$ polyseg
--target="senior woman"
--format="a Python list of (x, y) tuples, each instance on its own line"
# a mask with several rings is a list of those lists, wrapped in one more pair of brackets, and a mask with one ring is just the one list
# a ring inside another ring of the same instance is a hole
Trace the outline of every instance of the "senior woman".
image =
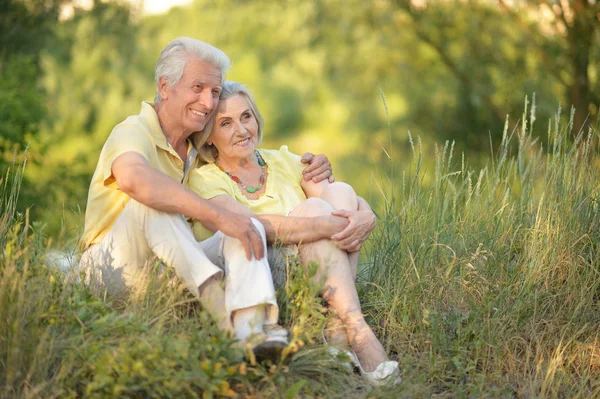
[[(299, 156), (293, 154), (284, 146), (279, 150), (256, 149), (262, 140), (263, 119), (250, 92), (241, 84), (227, 80), (224, 85), (215, 118), (195, 140), (201, 158), (207, 163), (190, 175), (190, 188), (213, 203), (240, 214), (255, 217), (264, 225), (269, 243), (297, 244), (302, 265), (315, 260), (320, 266), (316, 279), (325, 281), (321, 295), (342, 321), (338, 334), (346, 338), (352, 347), (351, 358), (369, 382), (376, 384), (396, 379), (398, 372), (398, 362), (388, 360), (384, 349), (363, 317), (355, 284), (359, 250), (375, 225), (375, 218), (368, 204), (347, 184), (305, 181), (302, 177), (302, 164)], [(197, 240), (204, 240), (213, 233), (198, 222), (194, 222), (193, 230)]]

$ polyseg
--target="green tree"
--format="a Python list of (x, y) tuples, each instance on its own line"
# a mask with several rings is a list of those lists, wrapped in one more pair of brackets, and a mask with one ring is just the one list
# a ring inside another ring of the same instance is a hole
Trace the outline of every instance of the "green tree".
[[(503, 0), (499, 0), (500, 6), (513, 17), (520, 28), (527, 32), (532, 47), (537, 54), (544, 59), (548, 69), (563, 87), (564, 97), (575, 109), (573, 130), (575, 134), (598, 123), (600, 99), (597, 94), (600, 90), (600, 84), (598, 64), (600, 60), (600, 3), (595, 0), (530, 0), (518, 6), (510, 6)], [(550, 51), (544, 36), (549, 36), (555, 48)], [(531, 10), (537, 18), (531, 18)], [(554, 53), (559, 57), (551, 57)]]
[(135, 88), (144, 87), (145, 81), (139, 85), (137, 75), (137, 59), (140, 55), (136, 46), (136, 28), (129, 8), (116, 2), (96, 1), (90, 10), (76, 9), (72, 18), (60, 22), (55, 31), (58, 40), (42, 56), (44, 71), (43, 82), (47, 98), (46, 106), (48, 111), (36, 140), (31, 143), (30, 164), (26, 172), (27, 183), (22, 194), (22, 204), (33, 205), (32, 209), (34, 218), (46, 221), (50, 232), (56, 233), (64, 223), (71, 229), (77, 230), (80, 226), (80, 215), (72, 213), (85, 204), (90, 179), (103, 144), (114, 125), (131, 113), (146, 97), (138, 96)]
[(51, 44), (54, 38), (54, 27), (58, 19), (59, 6), (63, 1), (55, 0), (3, 0), (0, 5), (0, 92), (3, 98), (0, 108), (0, 166), (11, 161), (13, 152), (22, 151), (27, 143), (39, 130), (40, 123), (45, 118), (45, 94), (41, 84), (40, 76), (42, 72), (40, 57), (45, 47)]

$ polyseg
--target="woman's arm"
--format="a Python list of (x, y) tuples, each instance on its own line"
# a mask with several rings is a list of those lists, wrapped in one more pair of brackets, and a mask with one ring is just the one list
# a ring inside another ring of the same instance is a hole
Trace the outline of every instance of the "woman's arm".
[(224, 194), (209, 199), (209, 201), (232, 212), (242, 215), (253, 217), (259, 220), (265, 228), (268, 242), (271, 243), (278, 241), (287, 244), (296, 244), (302, 242), (311, 242), (323, 239), (329, 239), (335, 234), (344, 230), (349, 223), (348, 218), (338, 216), (300, 217), (285, 216), (269, 214), (255, 215), (252, 211), (229, 196)]
[(307, 180), (303, 179), (301, 182), (301, 186), (308, 199), (309, 198), (316, 198), (320, 197), (324, 189), (330, 184), (328, 180), (323, 180), (316, 183), (311, 180)]

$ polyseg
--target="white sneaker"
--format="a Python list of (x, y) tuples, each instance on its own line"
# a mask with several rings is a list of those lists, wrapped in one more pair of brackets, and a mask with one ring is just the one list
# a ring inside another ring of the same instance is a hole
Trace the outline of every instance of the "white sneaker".
[(379, 364), (373, 372), (365, 372), (356, 355), (352, 350), (351, 355), (351, 360), (358, 369), (359, 369), (360, 373), (371, 385), (376, 386), (382, 385), (390, 383), (395, 384), (401, 383), (402, 379), (399, 375), (400, 373), (398, 361), (386, 361)]

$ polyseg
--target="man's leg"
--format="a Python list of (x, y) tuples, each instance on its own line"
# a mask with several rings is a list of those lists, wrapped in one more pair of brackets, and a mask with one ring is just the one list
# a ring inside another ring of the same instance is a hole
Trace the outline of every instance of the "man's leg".
[(173, 267), (183, 284), (199, 299), (199, 287), (212, 276), (219, 277), (223, 271), (213, 264), (206, 256), (200, 244), (196, 242), (192, 232), (183, 216), (157, 211), (131, 199), (111, 230), (100, 243), (89, 248), (82, 258), (82, 264), (92, 275), (91, 281), (113, 294), (118, 294), (135, 285), (146, 262), (154, 253), (164, 264)]
[(227, 311), (231, 315), (235, 327), (236, 315), (247, 317), (248, 312), (256, 312), (256, 318), (252, 330), (258, 329), (262, 331), (262, 324), (277, 324), (279, 310), (276, 300), (275, 291), (267, 257), (265, 228), (255, 219), (251, 219), (260, 233), (263, 241), (265, 256), (259, 260), (254, 258), (249, 261), (246, 257), (244, 248), (240, 241), (230, 237), (224, 236), (223, 251), (225, 278), (225, 300)]

